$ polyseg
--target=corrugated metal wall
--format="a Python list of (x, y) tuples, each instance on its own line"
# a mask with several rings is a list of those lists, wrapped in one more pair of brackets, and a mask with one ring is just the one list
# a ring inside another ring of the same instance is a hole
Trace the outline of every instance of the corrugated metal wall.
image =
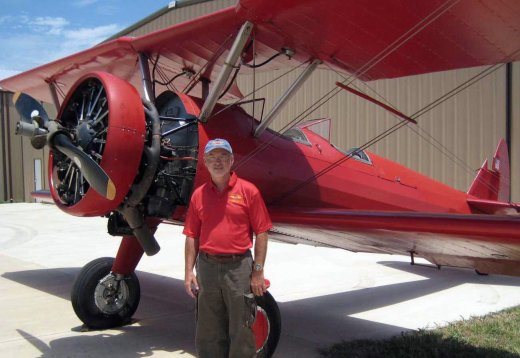
[[(36, 150), (32, 147), (28, 138), (15, 135), (16, 125), (21, 118), (12, 105), (12, 93), (0, 92), (1, 102), (1, 116), (2, 126), (0, 126), (0, 136), (2, 143), (1, 149), (2, 153), (2, 160), (0, 164), (0, 202), (28, 202), (33, 201), (30, 195), (31, 191), (35, 190), (35, 159), (41, 160), (41, 175), (43, 188), (49, 188), (47, 177), (48, 149), (43, 150)], [(45, 105), (46, 110), (50, 116), (55, 116), (56, 113), (53, 107), (49, 105)]]
[[(506, 125), (506, 71), (504, 66), (484, 79), (418, 118), (418, 126), (409, 125), (383, 139), (368, 149), (412, 168), (466, 192), (477, 170), (486, 157), (492, 157), (498, 140), (505, 137)], [(337, 95), (304, 119), (333, 117), (332, 142), (343, 148), (360, 147), (399, 121), (377, 106), (344, 91), (340, 91)], [(357, 87), (380, 100), (384, 100), (406, 114), (412, 115), (462, 83), (481, 72), (482, 68), (466, 69), (391, 80), (383, 80), (364, 84), (355, 82)], [(270, 126), (279, 131), (322, 96), (335, 87), (335, 82), (345, 80), (332, 71), (320, 69), (315, 72), (282, 112), (280, 117)], [(43, 156), (41, 151), (34, 151), (26, 141), (12, 135), (12, 163), (25, 163), (13, 167), (13, 181), (16, 193), (15, 200), (30, 200), (28, 194), (33, 186), (33, 158), (42, 158), (45, 169), (47, 165), (47, 155)], [(236, 0), (214, 0), (173, 9), (133, 31), (129, 35), (137, 36), (236, 4)], [(512, 175), (512, 188), (513, 200), (520, 201), (520, 165), (517, 161), (520, 157), (520, 65), (516, 62), (513, 73)], [(273, 103), (299, 74), (303, 67), (299, 67), (256, 95), (267, 99), (264, 115), (269, 111)], [(255, 73), (257, 88), (290, 69), (269, 73)], [(252, 74), (239, 77), (239, 85), (245, 95), (253, 89)], [(11, 120), (11, 129), (16, 121)]]
[(238, 2), (235, 0), (214, 0), (200, 3), (195, 5), (180, 7), (176, 9), (175, 8), (161, 16), (137, 29), (127, 35), (137, 36), (149, 33), (172, 25), (173, 24), (178, 23), (211, 13), (229, 6), (235, 5)]
[(512, 200), (520, 203), (520, 63), (513, 63), (513, 75), (512, 104), (512, 130), (511, 137), (512, 137), (510, 150), (511, 154), (511, 182)]

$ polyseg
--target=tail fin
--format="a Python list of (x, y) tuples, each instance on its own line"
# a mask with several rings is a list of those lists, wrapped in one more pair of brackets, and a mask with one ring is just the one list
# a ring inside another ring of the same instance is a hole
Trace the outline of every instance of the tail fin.
[(487, 159), (485, 160), (467, 193), (478, 198), (486, 200), (504, 202), (510, 202), (510, 174), (509, 157), (507, 144), (503, 138), (498, 145), (492, 163), (492, 170), (488, 169), (488, 163)]

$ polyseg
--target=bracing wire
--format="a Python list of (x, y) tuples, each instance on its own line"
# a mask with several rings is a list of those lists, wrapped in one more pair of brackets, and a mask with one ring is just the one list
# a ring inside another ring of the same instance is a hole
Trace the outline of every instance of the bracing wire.
[[(417, 119), (447, 100), (458, 94), (483, 78), (494, 72), (505, 64), (497, 64), (489, 67), (472, 77), (455, 88), (451, 91), (440, 97), (410, 116), (413, 119)], [(346, 156), (332, 163), (320, 171), (299, 184), (292, 189), (286, 192), (269, 204), (275, 203), (286, 198), (330, 171), (337, 167), (341, 164), (351, 159), (351, 156)], [(400, 121), (400, 122), (387, 129), (359, 147), (360, 150), (364, 150), (380, 141), (401, 128), (410, 124), (406, 121)]]
[[(448, 0), (442, 4), (431, 13), (399, 37), (377, 54), (364, 65), (358, 69), (355, 73), (350, 76), (351, 80), (342, 83), (348, 85), (354, 80), (365, 75), (371, 69), (403, 45), (428, 26), (461, 0)], [(281, 133), (286, 129), (291, 127), (299, 123), (309, 116), (324, 105), (339, 93), (342, 90), (334, 86), (333, 88), (308, 107), (280, 130)], [(262, 145), (257, 148), (251, 153), (240, 160), (236, 165), (237, 168), (244, 164), (257, 154), (269, 146), (278, 137), (273, 137)]]

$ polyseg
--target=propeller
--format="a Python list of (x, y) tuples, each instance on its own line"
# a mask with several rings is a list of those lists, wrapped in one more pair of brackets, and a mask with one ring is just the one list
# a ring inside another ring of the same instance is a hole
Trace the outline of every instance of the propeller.
[(58, 133), (53, 136), (52, 141), (53, 146), (70, 159), (76, 164), (91, 187), (106, 198), (112, 201), (115, 197), (116, 191), (115, 185), (103, 169), (88, 155), (82, 150), (74, 145), (68, 136), (63, 133)]
[(16, 133), (31, 138), (31, 143), (35, 149), (41, 149), (47, 144), (52, 148), (62, 153), (74, 162), (77, 166), (85, 179), (93, 189), (101, 195), (110, 200), (114, 200), (116, 193), (116, 189), (113, 182), (104, 170), (100, 167), (98, 163), (87, 154), (79, 147), (75, 146), (65, 130), (57, 121), (50, 120), (43, 106), (34, 98), (24, 93), (16, 93), (13, 98), (14, 105), (24, 121), (18, 122)]
[(37, 121), (39, 126), (43, 126), (50, 120), (44, 108), (41, 103), (32, 97), (22, 92), (19, 92), (13, 95), (13, 102), (17, 111), (21, 116), (24, 122), (31, 123), (35, 120)]

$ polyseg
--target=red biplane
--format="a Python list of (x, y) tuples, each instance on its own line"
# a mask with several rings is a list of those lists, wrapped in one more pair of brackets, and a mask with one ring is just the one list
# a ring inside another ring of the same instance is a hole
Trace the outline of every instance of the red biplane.
[[(335, 247), (355, 251), (403, 254), (423, 257), (437, 265), (469, 267), (485, 273), (520, 275), (520, 236), (519, 205), (509, 201), (509, 161), (507, 145), (501, 141), (489, 169), (486, 160), (466, 194), (360, 148), (344, 151), (332, 145), (322, 130), (327, 120), (299, 122), (282, 134), (267, 128), (286, 102), (315, 68), (325, 66), (347, 74), (338, 87), (356, 93), (393, 112), (400, 120), (413, 123), (412, 119), (348, 86), (353, 79), (373, 80), (520, 60), (520, 3), (515, 0), (354, 1), (344, 0), (242, 0), (235, 6), (137, 38), (122, 37), (1, 81), (1, 88), (20, 93), (14, 97), (22, 118), (18, 125), (18, 133), (30, 137), (34, 148), (50, 147), (49, 178), (51, 199), (64, 211), (77, 216), (108, 216), (109, 232), (123, 237), (116, 259), (99, 259), (85, 265), (75, 282), (71, 300), (78, 317), (89, 327), (102, 328), (127, 323), (139, 305), (139, 283), (134, 272), (144, 252), (151, 256), (160, 250), (153, 233), (160, 221), (181, 223), (193, 189), (209, 179), (200, 156), (208, 138), (222, 137), (230, 140), (235, 151), (235, 172), (259, 186), (275, 224), (270, 237), (288, 242)], [(250, 115), (240, 105), (252, 99), (242, 96), (233, 82), (238, 71), (270, 70), (301, 63), (307, 67), (261, 122)], [(256, 329), (259, 351), (268, 357), (275, 349), (280, 331), (280, 319), (275, 301), (268, 295), (260, 300)], [(34, 98), (55, 104), (59, 111), (57, 119), (50, 119)], [(226, 106), (221, 99), (235, 100)]]

